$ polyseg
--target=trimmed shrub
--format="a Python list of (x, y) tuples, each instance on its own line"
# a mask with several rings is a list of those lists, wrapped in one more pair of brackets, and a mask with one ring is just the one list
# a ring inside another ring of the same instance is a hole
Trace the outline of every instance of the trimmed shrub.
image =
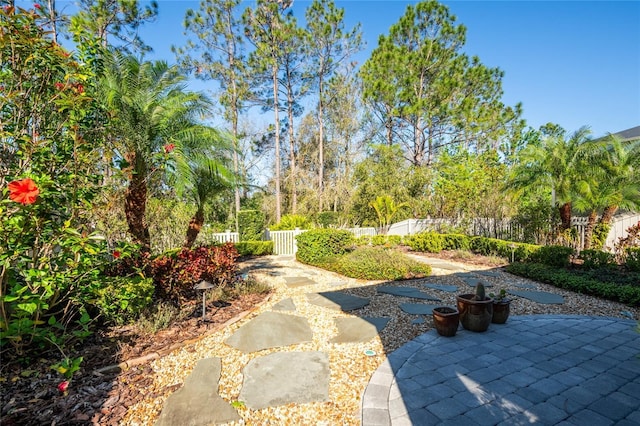
[(608, 267), (613, 265), (614, 261), (614, 255), (610, 253), (601, 251), (599, 250), (587, 249), (580, 252), (579, 259), (583, 260), (583, 267), (589, 269), (595, 269)]
[(340, 213), (332, 211), (325, 211), (317, 214), (315, 218), (316, 223), (321, 227), (325, 228), (333, 225), (337, 225), (339, 221)]
[(573, 253), (573, 249), (569, 247), (553, 245), (549, 246), (542, 246), (529, 257), (529, 260), (534, 263), (539, 263), (550, 266), (559, 268), (568, 267), (570, 263), (570, 257)]
[(640, 272), (640, 247), (630, 247), (625, 250), (626, 256), (625, 265), (628, 269), (632, 271), (636, 271)]
[(336, 258), (335, 261), (324, 265), (331, 270), (351, 278), (371, 280), (398, 280), (418, 278), (422, 278), (431, 274), (431, 267), (425, 263), (419, 262), (409, 258), (402, 253), (392, 249), (386, 249), (378, 247), (358, 247), (357, 249), (343, 256)]
[(401, 244), (402, 240), (402, 237), (397, 235), (376, 235), (371, 237), (371, 244), (374, 246), (378, 246), (395, 247)]
[(328, 229), (313, 229), (300, 234), (296, 238), (298, 249), (296, 255), (297, 260), (309, 264), (320, 264), (327, 258), (344, 254), (354, 244), (354, 237), (352, 233), (346, 230)]
[(640, 306), (640, 286), (636, 285), (622, 284), (611, 282), (606, 282), (591, 278), (587, 275), (579, 274), (574, 271), (563, 269), (558, 269), (552, 266), (539, 263), (514, 263), (507, 266), (508, 272), (576, 292), (595, 296), (617, 301), (633, 306)]
[(106, 285), (96, 292), (95, 305), (103, 316), (105, 322), (120, 325), (136, 320), (141, 312), (151, 304), (155, 288), (152, 279), (139, 276), (134, 276), (130, 277), (104, 277)]
[(416, 251), (434, 253), (438, 253), (443, 250), (444, 239), (442, 235), (435, 232), (427, 231), (429, 232), (422, 232), (409, 237), (405, 239), (405, 243), (413, 250)]
[(372, 243), (373, 236), (369, 235), (363, 235), (355, 239), (355, 244), (358, 246), (371, 245)]
[(462, 234), (445, 234), (441, 237), (443, 237), (443, 250), (470, 250), (470, 237)]
[(234, 244), (240, 256), (258, 256), (269, 255), (273, 254), (274, 245), (273, 241), (243, 241)]

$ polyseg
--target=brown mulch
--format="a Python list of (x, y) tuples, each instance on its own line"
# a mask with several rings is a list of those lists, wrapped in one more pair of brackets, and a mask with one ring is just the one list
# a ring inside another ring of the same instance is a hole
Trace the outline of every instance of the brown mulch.
[[(203, 324), (201, 320), (201, 304), (194, 304), (192, 315), (155, 334), (138, 334), (133, 327), (116, 327), (98, 331), (83, 343), (71, 357), (83, 356), (81, 370), (75, 374), (65, 395), (56, 386), (65, 379), (49, 367), (59, 360), (59, 353), (46, 354), (42, 359), (34, 359), (27, 365), (16, 363), (3, 358), (0, 370), (0, 425), (82, 425), (87, 424), (118, 425), (129, 407), (147, 396), (145, 389), (152, 380), (152, 371), (145, 359), (153, 357), (179, 345), (186, 345), (218, 329), (234, 318), (258, 305), (270, 295), (267, 294), (248, 294), (223, 304), (211, 303), (207, 305), (207, 322)], [(104, 369), (125, 362), (133, 366), (123, 369), (118, 368)], [(176, 391), (174, 387), (163, 391), (169, 393)]]

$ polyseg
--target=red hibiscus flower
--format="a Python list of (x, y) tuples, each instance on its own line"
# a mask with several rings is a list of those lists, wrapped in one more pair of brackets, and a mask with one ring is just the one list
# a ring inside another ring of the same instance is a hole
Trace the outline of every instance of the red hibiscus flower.
[(120, 258), (121, 254), (119, 251), (115, 250), (114, 250), (112, 254), (115, 259), (116, 259)]
[(84, 92), (84, 88), (83, 85), (79, 84), (76, 84), (76, 89), (77, 93), (82, 93)]
[(61, 393), (65, 393), (67, 390), (69, 385), (69, 381), (64, 381), (58, 384), (57, 388)]
[(41, 5), (36, 3), (35, 5), (34, 3), (34, 8), (38, 9), (39, 10), (41, 9)]
[(164, 146), (164, 149), (165, 153), (169, 153), (173, 151), (175, 149), (175, 145), (173, 143), (169, 143)]
[(54, 85), (57, 90), (63, 90), (65, 86), (64, 84), (60, 82), (56, 82)]
[(9, 182), (8, 188), (10, 193), (9, 198), (14, 201), (25, 205), (32, 204), (36, 201), (36, 199), (39, 194), (39, 190), (34, 181), (29, 178), (20, 180)]

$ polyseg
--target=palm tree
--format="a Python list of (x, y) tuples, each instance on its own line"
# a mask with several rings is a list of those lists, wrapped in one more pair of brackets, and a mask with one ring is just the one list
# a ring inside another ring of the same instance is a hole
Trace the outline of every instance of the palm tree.
[(540, 144), (532, 144), (526, 147), (521, 153), (518, 164), (512, 171), (509, 181), (509, 186), (517, 191), (521, 191), (536, 186), (550, 188), (553, 206), (559, 209), (562, 231), (571, 228), (571, 218), (572, 202), (576, 192), (576, 184), (583, 172), (580, 167), (584, 165), (583, 159), (585, 143), (589, 140), (590, 130), (586, 127), (582, 127), (567, 139), (562, 133), (551, 135), (540, 140)]
[(217, 195), (225, 191), (231, 191), (236, 185), (235, 175), (227, 167), (224, 157), (213, 152), (208, 155), (196, 155), (187, 162), (180, 164), (177, 184), (178, 192), (195, 202), (197, 209), (194, 215), (189, 222), (183, 248), (188, 249), (192, 247), (204, 223), (204, 209), (207, 202)]
[(603, 171), (601, 178), (605, 184), (606, 191), (603, 195), (606, 203), (600, 222), (605, 225), (610, 225), (613, 216), (619, 208), (635, 209), (640, 206), (640, 141), (629, 141), (625, 142), (612, 135), (602, 141), (603, 147), (602, 151), (603, 155), (600, 164)]
[(185, 91), (185, 77), (179, 73), (177, 67), (170, 67), (164, 62), (142, 62), (134, 57), (114, 53), (105, 58), (104, 74), (100, 80), (99, 91), (109, 118), (110, 133), (109, 142), (128, 184), (125, 196), (125, 214), (129, 231), (135, 242), (140, 244), (145, 252), (151, 248), (149, 230), (145, 217), (149, 180), (153, 172), (166, 170), (165, 164), (170, 157), (179, 158), (212, 140), (212, 134), (196, 120), (207, 112), (211, 104), (202, 94)]
[(405, 202), (396, 204), (390, 195), (376, 196), (376, 200), (370, 203), (370, 206), (375, 210), (378, 217), (379, 223), (382, 229), (382, 233), (386, 234), (393, 218), (401, 209), (409, 206), (409, 204)]

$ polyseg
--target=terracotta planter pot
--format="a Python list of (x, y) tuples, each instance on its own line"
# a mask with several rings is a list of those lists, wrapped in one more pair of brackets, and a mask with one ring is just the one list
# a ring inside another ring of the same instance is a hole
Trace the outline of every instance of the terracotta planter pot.
[(459, 313), (456, 309), (448, 307), (437, 307), (432, 310), (433, 319), (435, 327), (439, 335), (447, 337), (455, 336), (458, 328), (459, 320)]
[(483, 332), (487, 330), (491, 322), (493, 314), (493, 299), (488, 297), (487, 297), (482, 301), (473, 300), (476, 294), (463, 294), (457, 296), (457, 307), (460, 314), (460, 321), (464, 329), (476, 332)]
[(510, 313), (510, 301), (504, 301), (502, 302), (494, 302), (493, 307), (492, 323), (498, 324), (502, 324), (506, 323)]

